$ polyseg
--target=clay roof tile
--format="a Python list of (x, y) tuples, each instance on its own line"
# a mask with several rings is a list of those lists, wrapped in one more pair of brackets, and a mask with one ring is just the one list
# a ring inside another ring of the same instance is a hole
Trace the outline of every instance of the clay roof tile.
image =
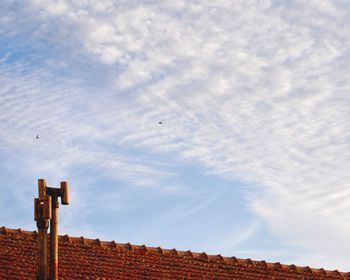
[(237, 258), (233, 256), (234, 257), (229, 257), (229, 261), (233, 264), (235, 265), (239, 265), (240, 264), (238, 258)]
[(224, 258), (219, 254), (217, 255), (208, 255), (208, 260), (211, 262), (215, 262), (220, 263), (224, 262)]
[(82, 236), (79, 238), (79, 241), (82, 243), (80, 244), (87, 245), (86, 239)]
[(101, 241), (99, 240), (101, 239), (96, 238), (98, 239), (93, 240), (93, 246), (99, 247), (103, 247), (103, 245)]
[(3, 228), (2, 226), (0, 232), (5, 235), (7, 234), (7, 230), (6, 227), (3, 226)]
[(315, 273), (319, 275), (323, 275), (323, 276), (327, 275), (325, 270), (322, 268), (318, 269), (315, 269)]
[(251, 260), (252, 259), (238, 259), (239, 264), (246, 266), (252, 266), (253, 264)]
[(304, 266), (306, 267), (303, 267), (303, 271), (308, 273), (313, 274), (313, 270), (308, 266)]
[(117, 244), (114, 240), (108, 243), (109, 246), (108, 247), (112, 249), (116, 249), (115, 250), (117, 249)]
[(291, 264), (290, 266), (289, 264), (289, 269), (292, 271), (297, 272), (301, 271), (300, 270), (298, 267), (293, 264)]
[(140, 245), (142, 246), (133, 246), (135, 252), (138, 252), (144, 254), (148, 253), (148, 248), (144, 245)]
[(191, 253), (193, 254), (193, 258), (200, 260), (207, 261), (208, 261), (208, 255), (204, 252), (200, 253)]
[(185, 257), (188, 258), (193, 258), (193, 253), (189, 250), (187, 251), (178, 251), (179, 256)]
[(63, 238), (64, 242), (72, 243), (71, 238), (70, 239), (69, 234), (68, 236), (67, 234), (63, 236)]
[(156, 246), (155, 251), (161, 254), (164, 254), (164, 252), (162, 248), (161, 247), (157, 247)]
[[(239, 259), (235, 257), (223, 257), (219, 255), (208, 255), (204, 253), (194, 253), (190, 251), (178, 251), (174, 249), (163, 249), (159, 247), (147, 247), (143, 245), (120, 244), (114, 241), (108, 242), (97, 239), (87, 239), (83, 237), (71, 237), (67, 235), (59, 237), (60, 273), (62, 279), (114, 279), (118, 280), (137, 279), (153, 279), (157, 280), (170, 279), (218, 279), (222, 280), (237, 279), (245, 280), (258, 279), (274, 279), (318, 279), (350, 279), (350, 274), (337, 271), (327, 271), (323, 269), (313, 269), (309, 267), (301, 267), (276, 263), (268, 263), (264, 261), (254, 261), (250, 259)], [(37, 233), (20, 230), (14, 230), (0, 227), (0, 279), (7, 279), (10, 272), (14, 279), (34, 279), (36, 272)], [(12, 248), (11, 251), (4, 248)]]
[(255, 265), (256, 266), (262, 268), (268, 268), (268, 266), (266, 262), (267, 261), (261, 260), (263, 261), (254, 261)]
[(249, 258), (245, 261), (247, 261), (247, 264), (254, 266), (255, 265), (253, 261)]
[(334, 270), (330, 272), (332, 273), (332, 275), (336, 276), (340, 276), (341, 274), (338, 270)]
[(117, 245), (119, 250), (123, 252), (132, 252), (134, 251), (134, 247), (129, 243), (124, 243), (126, 244), (119, 244)]
[(172, 249), (166, 249), (164, 250), (164, 254), (170, 255), (179, 256), (179, 255), (178, 251), (174, 248)]
[(281, 266), (280, 262), (277, 262), (273, 263), (273, 266), (271, 266), (275, 269), (282, 269), (282, 264)]

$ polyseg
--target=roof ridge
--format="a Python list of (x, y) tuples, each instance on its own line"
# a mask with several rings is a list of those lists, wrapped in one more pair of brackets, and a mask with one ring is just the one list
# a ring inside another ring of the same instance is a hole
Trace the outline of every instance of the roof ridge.
[[(344, 279), (349, 279), (350, 275), (350, 272), (341, 272), (337, 270), (327, 270), (323, 268), (311, 268), (308, 266), (297, 266), (293, 264), (282, 264), (279, 262), (267, 262), (264, 260), (256, 261), (258, 260), (245, 259), (241, 259), (234, 256), (230, 257), (224, 257), (219, 254), (213, 255), (205, 253), (193, 252), (191, 250), (181, 251), (175, 249), (166, 249), (159, 247), (151, 247), (144, 245), (135, 245), (128, 243), (120, 243), (113, 241), (102, 241), (97, 238), (95, 239), (82, 237), (73, 237), (66, 234), (64, 235), (59, 235), (59, 240), (65, 242), (73, 244), (79, 244), (90, 247), (97, 247), (121, 251), (125, 251), (136, 252), (146, 254), (150, 253), (157, 254), (166, 255), (168, 254), (175, 255), (181, 258), (189, 258), (214, 263), (239, 266), (249, 266), (262, 269), (271, 270), (277, 270), (293, 272), (294, 271), (310, 275), (327, 276), (340, 276)], [(37, 231), (28, 231), (20, 228), (16, 229), (12, 229), (2, 226), (0, 229), (0, 236), (14, 235), (18, 236), (37, 237)]]

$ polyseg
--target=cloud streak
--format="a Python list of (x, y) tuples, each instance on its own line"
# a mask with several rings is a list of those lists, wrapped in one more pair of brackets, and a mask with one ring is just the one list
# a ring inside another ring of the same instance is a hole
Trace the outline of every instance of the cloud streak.
[[(349, 96), (349, 24), (347, 16), (350, 7), (346, 3), (325, 1), (310, 2), (292, 1), (282, 4), (275, 1), (190, 1), (177, 3), (150, 1), (142, 3), (135, 1), (101, 1), (96, 6), (89, 2), (45, 1), (32, 1), (31, 11), (11, 13), (0, 22), (4, 36), (12, 37), (30, 34), (24, 43), (38, 50), (50, 45), (59, 55), (55, 58), (49, 49), (39, 67), (30, 61), (29, 66), (9, 62), (11, 56), (4, 55), (0, 66), (1, 88), (0, 143), (10, 152), (36, 154), (36, 169), (45, 168), (37, 163), (46, 157), (46, 170), (65, 168), (81, 164), (89, 165), (114, 175), (118, 179), (142, 185), (157, 185), (175, 175), (164, 159), (154, 163), (156, 157), (171, 157), (179, 161), (201, 164), (206, 171), (230, 179), (239, 179), (256, 187), (246, 195), (252, 211), (264, 219), (274, 233), (289, 243), (311, 252), (311, 256), (326, 255), (336, 262), (324, 261), (324, 266), (336, 266), (349, 257), (346, 236), (350, 233), (348, 213), (350, 206), (348, 196), (349, 178)], [(27, 15), (12, 33), (10, 28), (22, 12)], [(42, 131), (40, 148), (28, 135), (34, 135)], [(92, 76), (100, 87), (93, 87), (88, 81)], [(319, 266), (310, 256), (309, 265)], [(328, 246), (329, 239), (335, 243)]]

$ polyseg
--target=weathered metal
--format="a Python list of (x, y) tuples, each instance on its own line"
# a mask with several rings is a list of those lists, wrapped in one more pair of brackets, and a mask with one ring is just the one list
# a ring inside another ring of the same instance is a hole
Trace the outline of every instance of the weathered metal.
[(60, 188), (55, 188), (47, 187), (45, 179), (38, 179), (38, 188), (39, 198), (35, 198), (34, 203), (34, 218), (37, 222), (38, 232), (38, 248), (39, 252), (38, 257), (38, 271), (37, 280), (48, 280), (47, 251), (47, 231), (50, 219), (50, 267), (49, 280), (58, 280), (58, 213), (59, 203), (58, 198), (60, 197), (63, 205), (69, 205), (68, 182), (61, 182)]
[(59, 203), (57, 197), (54, 197), (52, 205), (52, 218), (50, 222), (50, 280), (57, 280), (58, 278), (58, 213)]
[(60, 189), (62, 194), (61, 199), (62, 204), (65, 205), (69, 205), (69, 199), (68, 186), (68, 182), (64, 181), (60, 183)]
[(46, 181), (43, 179), (38, 179), (38, 188), (39, 198), (35, 198), (34, 203), (34, 221), (35, 219), (37, 224), (38, 230), (38, 269), (37, 280), (47, 280), (48, 275), (47, 262), (48, 257), (47, 242), (47, 233), (49, 222), (51, 211), (48, 211), (48, 209), (51, 209), (51, 200), (46, 194)]

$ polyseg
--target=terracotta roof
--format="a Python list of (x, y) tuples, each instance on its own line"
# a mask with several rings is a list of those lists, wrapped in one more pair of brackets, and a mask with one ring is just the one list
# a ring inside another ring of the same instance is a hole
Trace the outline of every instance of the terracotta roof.
[[(65, 235), (59, 237), (59, 279), (109, 279), (128, 280), (133, 279), (178, 280), (192, 280), (215, 279), (221, 280), (230, 279), (254, 280), (267, 279), (350, 279), (350, 273), (305, 267), (245, 259), (239, 259), (235, 257), (223, 257), (219, 255), (208, 255), (204, 253), (196, 253), (189, 251), (181, 251), (151, 247), (117, 243), (113, 241), (109, 242)], [(37, 267), (37, 232), (10, 229), (3, 227), (0, 230), (0, 279), (22, 279), (35, 279)]]

